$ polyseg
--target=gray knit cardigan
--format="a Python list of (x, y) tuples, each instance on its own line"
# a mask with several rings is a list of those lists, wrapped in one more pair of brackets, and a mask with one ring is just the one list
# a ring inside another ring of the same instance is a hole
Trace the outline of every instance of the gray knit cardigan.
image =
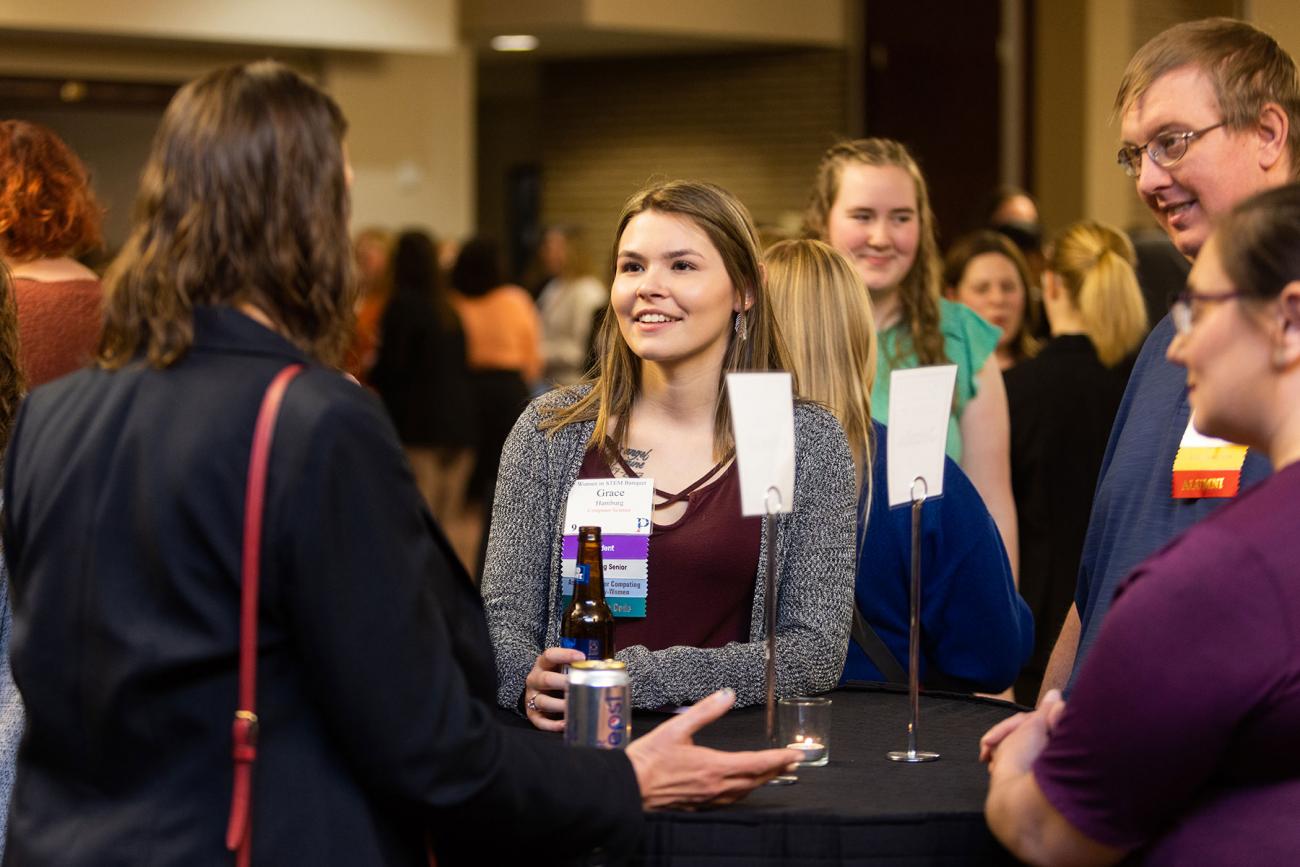
[[(570, 404), (583, 394), (583, 386), (551, 392), (533, 401), (517, 421), (502, 451), (482, 586), (482, 591), (499, 674), (499, 703), (516, 710), (529, 672), (542, 648), (557, 646), (561, 615), (561, 541), (565, 502), (578, 473), (595, 423), (572, 424), (546, 434), (538, 430), (543, 408)], [(822, 407), (802, 402), (795, 405), (796, 472), (793, 512), (779, 516), (776, 533), (778, 563), (777, 694), (787, 696), (824, 692), (836, 686), (846, 656), (854, 593), (856, 484), (849, 448), (838, 421)], [(736, 691), (738, 706), (765, 700), (764, 640), (766, 635), (764, 580), (769, 540), (763, 528), (748, 642), (733, 642), (721, 648), (672, 647), (652, 652), (642, 645), (621, 649), (616, 656), (628, 664), (634, 706), (642, 708), (692, 703), (725, 686)]]

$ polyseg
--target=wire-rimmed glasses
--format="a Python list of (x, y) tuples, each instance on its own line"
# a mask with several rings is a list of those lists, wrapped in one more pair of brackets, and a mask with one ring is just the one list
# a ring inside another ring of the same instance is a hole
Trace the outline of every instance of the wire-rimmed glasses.
[(1211, 131), (1225, 125), (1225, 120), (1199, 130), (1181, 131), (1162, 131), (1143, 144), (1121, 147), (1117, 154), (1117, 162), (1128, 176), (1135, 179), (1140, 177), (1143, 153), (1149, 156), (1152, 161), (1163, 168), (1167, 168), (1178, 162), (1185, 154), (1191, 142)]

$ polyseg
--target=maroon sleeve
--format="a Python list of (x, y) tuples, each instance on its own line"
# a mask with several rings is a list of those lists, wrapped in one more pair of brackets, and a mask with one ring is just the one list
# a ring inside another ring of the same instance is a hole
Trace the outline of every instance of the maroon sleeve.
[(1049, 744), (1033, 766), (1036, 779), (1047, 800), (1078, 830), (1103, 844), (1132, 849), (1158, 836), (1175, 817), (1187, 811), (1221, 764), (1239, 723), (1265, 698), (1287, 653), (1281, 600), (1268, 568), (1250, 548), (1212, 525), (1203, 525), (1141, 566), (1119, 592)]

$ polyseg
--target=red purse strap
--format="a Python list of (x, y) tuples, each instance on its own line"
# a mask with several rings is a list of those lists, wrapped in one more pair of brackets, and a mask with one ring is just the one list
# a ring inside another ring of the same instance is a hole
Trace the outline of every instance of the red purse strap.
[(226, 840), (227, 849), (236, 853), (238, 867), (248, 867), (251, 862), (252, 769), (256, 759), (258, 724), (256, 712), (256, 683), (258, 604), (262, 521), (268, 460), (276, 423), (284, 394), (289, 384), (304, 368), (302, 364), (293, 364), (282, 369), (271, 382), (264, 395), (255, 426), (247, 479), (242, 552), (238, 700), (232, 728), (234, 772), (234, 783)]

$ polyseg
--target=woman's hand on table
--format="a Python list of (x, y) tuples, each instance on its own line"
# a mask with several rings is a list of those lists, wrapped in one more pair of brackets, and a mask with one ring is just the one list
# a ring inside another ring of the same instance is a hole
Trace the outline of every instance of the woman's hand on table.
[(981, 759), (989, 763), (990, 786), (985, 805), (985, 815), (990, 829), (1000, 842), (1024, 862), (1035, 864), (1114, 865), (1125, 856), (1126, 851), (1106, 845), (1087, 836), (1069, 822), (1045, 797), (1033, 773), (1033, 765), (1051, 740), (1066, 705), (1058, 690), (1049, 690), (1035, 711), (1017, 715), (993, 727), (981, 741)]
[(719, 690), (631, 743), (625, 751), (635, 770), (644, 808), (651, 810), (672, 807), (693, 807), (734, 802), (780, 773), (792, 771), (801, 756), (798, 751), (784, 748), (745, 752), (727, 752), (693, 745), (694, 733), (728, 712), (736, 698), (730, 690)]
[[(998, 748), (1016, 732), (1028, 723), (1032, 723), (1041, 728), (1044, 739), (1043, 744), (1039, 746), (1038, 753), (1046, 744), (1045, 738), (1051, 733), (1064, 710), (1065, 703), (1059, 690), (1051, 690), (1044, 695), (1037, 708), (1031, 712), (1022, 712), (1005, 719), (988, 730), (980, 739), (980, 762), (991, 763)], [(1036, 751), (1030, 761), (1038, 755)]]
[(543, 651), (537, 658), (525, 681), (524, 704), (526, 717), (537, 728), (546, 731), (560, 732), (564, 730), (567, 692), (567, 675), (564, 671), (565, 666), (585, 659), (584, 654), (578, 650), (552, 647)]

